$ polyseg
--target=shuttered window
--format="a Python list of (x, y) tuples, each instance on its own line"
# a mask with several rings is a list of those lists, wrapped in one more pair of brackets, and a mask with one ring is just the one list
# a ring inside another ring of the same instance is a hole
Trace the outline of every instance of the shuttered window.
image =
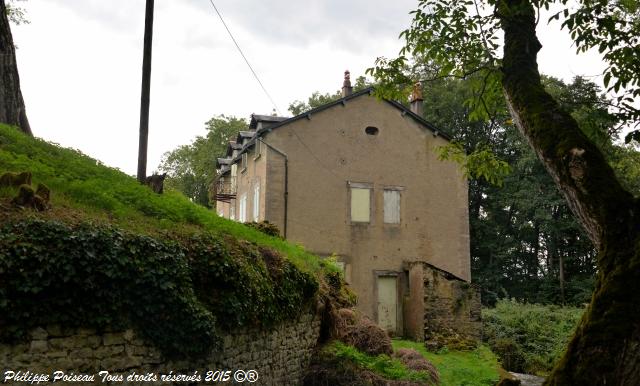
[(371, 189), (365, 188), (359, 188), (351, 187), (351, 222), (370, 222), (370, 193)]
[(389, 190), (385, 189), (383, 194), (384, 206), (384, 223), (391, 224), (400, 224), (400, 190)]

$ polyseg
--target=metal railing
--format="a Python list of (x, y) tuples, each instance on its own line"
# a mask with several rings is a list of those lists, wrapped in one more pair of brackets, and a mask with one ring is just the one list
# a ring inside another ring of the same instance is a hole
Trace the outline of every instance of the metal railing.
[(229, 202), (236, 198), (237, 190), (237, 184), (236, 177), (222, 177), (214, 182), (214, 197), (216, 201)]

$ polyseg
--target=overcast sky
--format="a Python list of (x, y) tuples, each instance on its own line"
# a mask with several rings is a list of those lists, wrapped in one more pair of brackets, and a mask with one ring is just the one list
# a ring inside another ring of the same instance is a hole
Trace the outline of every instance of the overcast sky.
[[(30, 0), (24, 3), (30, 24), (13, 27), (22, 89), (31, 126), (36, 136), (74, 148), (132, 175), (136, 173), (138, 141), (142, 52), (145, 0)], [(268, 0), (214, 0), (228, 25), (282, 114), (287, 114), (287, 105), (294, 100), (305, 100), (313, 91), (332, 92), (340, 89), (344, 70), (349, 69), (354, 80), (380, 56), (394, 57), (401, 46), (398, 35), (410, 22), (409, 12), (417, 6), (417, 0)], [(273, 108), (235, 48), (208, 0), (155, 0), (155, 10), (150, 118), (148, 174), (156, 169), (163, 153), (205, 134), (204, 124), (211, 116), (222, 114), (248, 118), (251, 113), (270, 114)], [(539, 56), (541, 72), (570, 81), (574, 75), (599, 75), (605, 67), (595, 54), (575, 56), (568, 35), (555, 25), (541, 30), (540, 39), (544, 47)], [(600, 84), (600, 77), (592, 78)]]

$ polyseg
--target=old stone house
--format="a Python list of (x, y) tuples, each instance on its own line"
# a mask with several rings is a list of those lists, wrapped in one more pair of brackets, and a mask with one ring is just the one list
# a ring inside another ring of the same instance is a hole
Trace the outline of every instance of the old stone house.
[(225, 158), (218, 159), (218, 175), (215, 185), (218, 215), (241, 222), (268, 221), (278, 226), (285, 238), (321, 256), (338, 255), (346, 280), (359, 296), (357, 308), (392, 333), (422, 339), (429, 336), (434, 319), (442, 320), (442, 307), (462, 315), (459, 320), (475, 319), (475, 300), (464, 307), (442, 306), (436, 316), (429, 308), (436, 298), (446, 299), (436, 304), (461, 303), (450, 299), (452, 292), (436, 294), (427, 291), (443, 287), (429, 283), (438, 273), (445, 272), (444, 280), (468, 284), (470, 280), (469, 236), (467, 183), (457, 164), (438, 160), (437, 147), (448, 143), (449, 136), (422, 118), (423, 101), (420, 93), (414, 93), (409, 110), (396, 101), (376, 99), (371, 88), (353, 93), (347, 71), (343, 87), (343, 98), (290, 118), (254, 114), (246, 131), (239, 132), (235, 141), (229, 144)]

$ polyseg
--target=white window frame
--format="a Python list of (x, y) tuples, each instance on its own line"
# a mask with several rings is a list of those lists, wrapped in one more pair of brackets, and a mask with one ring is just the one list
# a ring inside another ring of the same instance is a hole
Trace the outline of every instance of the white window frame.
[(239, 205), (239, 219), (238, 217), (239, 222), (244, 223), (245, 223), (247, 218), (246, 219), (247, 212), (246, 214), (247, 200), (247, 193), (243, 193), (240, 198)]
[(254, 193), (253, 202), (253, 219), (254, 223), (259, 221), (260, 211), (260, 186), (259, 182), (254, 186), (254, 190), (253, 195)]
[[(349, 190), (349, 218), (351, 223), (356, 224), (369, 224), (371, 223), (373, 208), (372, 195), (373, 197), (373, 184), (369, 183), (348, 182)], [(354, 193), (362, 191), (363, 190), (368, 190), (368, 213), (366, 219), (354, 216)]]
[[(395, 186), (387, 186), (383, 188), (383, 223), (391, 225), (397, 225), (401, 223), (402, 219), (401, 211), (402, 207), (402, 192), (404, 189), (403, 187)], [(396, 197), (397, 199), (396, 206), (397, 204), (396, 212), (397, 216), (393, 216), (393, 213), (389, 213), (387, 209), (392, 203), (387, 201), (393, 198), (390, 197)]]

